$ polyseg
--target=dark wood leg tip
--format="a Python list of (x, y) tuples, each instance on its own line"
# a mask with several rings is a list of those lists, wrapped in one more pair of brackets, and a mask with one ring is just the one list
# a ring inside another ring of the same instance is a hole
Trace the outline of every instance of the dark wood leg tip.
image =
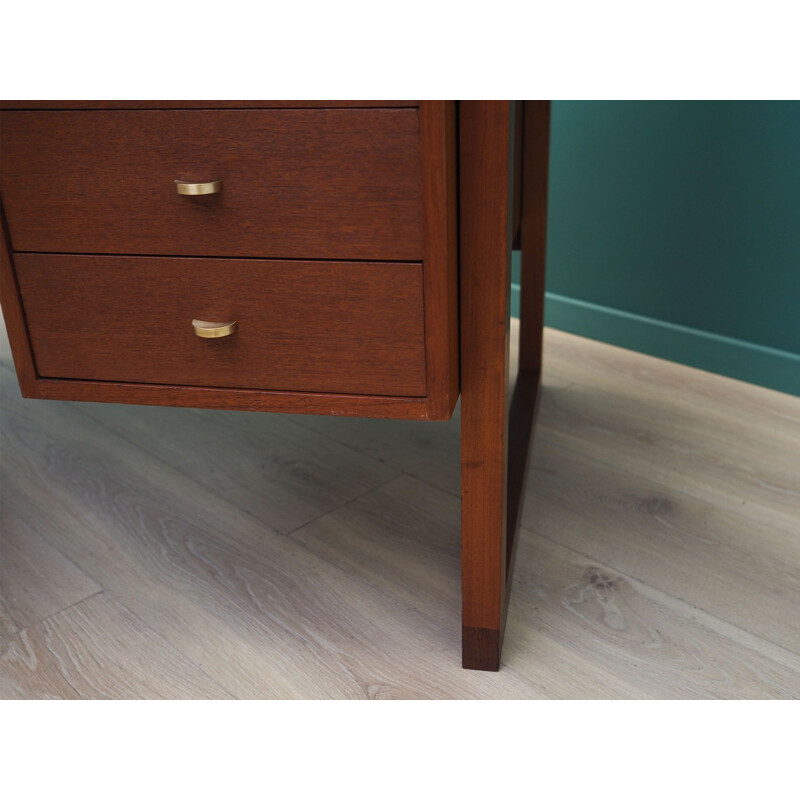
[(464, 669), (469, 669), (487, 671), (498, 671), (500, 667), (501, 636), (499, 630), (473, 627), (462, 627), (462, 665)]

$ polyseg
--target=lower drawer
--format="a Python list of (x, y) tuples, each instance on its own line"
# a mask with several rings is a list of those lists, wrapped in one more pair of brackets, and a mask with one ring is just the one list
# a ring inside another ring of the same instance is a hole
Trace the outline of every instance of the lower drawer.
[[(16, 253), (14, 259), (38, 375), (45, 377), (178, 385), (418, 397), (426, 395), (422, 266), (415, 263), (371, 263), (62, 255)], [(195, 334), (193, 319), (222, 323), (237, 321), (235, 332), (221, 338), (201, 338)]]

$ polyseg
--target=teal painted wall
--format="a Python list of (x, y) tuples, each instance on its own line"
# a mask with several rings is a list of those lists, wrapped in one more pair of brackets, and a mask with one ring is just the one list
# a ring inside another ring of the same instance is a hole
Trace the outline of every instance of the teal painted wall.
[(563, 102), (553, 103), (552, 114), (546, 324), (800, 395), (800, 102)]

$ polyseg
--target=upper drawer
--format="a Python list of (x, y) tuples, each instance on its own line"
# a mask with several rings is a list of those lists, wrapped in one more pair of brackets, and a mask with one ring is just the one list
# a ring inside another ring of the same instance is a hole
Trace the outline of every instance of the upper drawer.
[[(3, 111), (0, 115), (0, 187), (12, 245), (16, 251), (337, 259), (421, 260), (423, 255), (421, 176), (418, 111), (414, 109), (283, 109), (275, 110), (49, 111)], [(175, 181), (202, 182), (222, 180), (221, 192), (197, 197), (177, 194)]]

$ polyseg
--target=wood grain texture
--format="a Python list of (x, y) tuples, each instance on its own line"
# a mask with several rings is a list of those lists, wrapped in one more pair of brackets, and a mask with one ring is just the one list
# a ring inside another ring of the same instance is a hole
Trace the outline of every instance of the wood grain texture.
[[(793, 578), (800, 564), (796, 534), (753, 519), (732, 484), (727, 498), (696, 483), (694, 494), (613, 465), (617, 438), (605, 437), (604, 461), (597, 460), (591, 413), (568, 447), (553, 442), (548, 433), (558, 421), (559, 395), (571, 382), (550, 373), (580, 374), (584, 390), (612, 375), (620, 397), (668, 396), (668, 408), (692, 409), (694, 425), (677, 424), (672, 435), (689, 447), (699, 427), (717, 444), (707, 455), (721, 467), (742, 457), (726, 426), (736, 416), (764, 442), (747, 456), (753, 469), (768, 470), (781, 440), (795, 441), (800, 419), (800, 400), (548, 329), (542, 399), (500, 673), (477, 673), (458, 669), (460, 603), (459, 416), (432, 427), (399, 420), (354, 420), (307, 416), (213, 415), (234, 420), (224, 431), (190, 438), (196, 412), (173, 409), (108, 408), (109, 416), (87, 415), (103, 407), (20, 401), (6, 348), (0, 375), (0, 503), (103, 588), (104, 597), (122, 605), (171, 646), (157, 660), (186, 658), (233, 695), (243, 697), (421, 697), (454, 698), (797, 697), (799, 656), (787, 647), (796, 635)], [(248, 464), (262, 445), (270, 464), (260, 479), (226, 502), (185, 466), (196, 456), (199, 471), (211, 462), (214, 448), (225, 447), (224, 470), (233, 469), (237, 446)], [(421, 480), (399, 474), (325, 514), (323, 500), (344, 500), (346, 485), (335, 487), (309, 456), (316, 443), (333, 470), (353, 470), (355, 485), (369, 469), (414, 470)], [(50, 666), (36, 670), (13, 668), (14, 696), (76, 696)], [(312, 470), (308, 493), (272, 486), (299, 424), (309, 430), (298, 442), (298, 458)], [(323, 515), (285, 536), (237, 505), (261, 502), (286, 520), (304, 515), (303, 503), (317, 504)], [(123, 615), (79, 639), (90, 649), (119, 651), (128, 623)], [(644, 434), (653, 418), (648, 404), (640, 402), (629, 423)], [(640, 434), (641, 458), (659, 459), (659, 441)], [(164, 447), (151, 451), (136, 435), (151, 425)], [(161, 459), (170, 448), (182, 454), (175, 467)], [(148, 415), (186, 415), (181, 425)], [(333, 440), (348, 448), (353, 462), (330, 446)], [(137, 425), (124, 418), (142, 413)], [(131, 685), (120, 680), (119, 696)], [(754, 480), (751, 498), (762, 490)]]
[(87, 576), (67, 558), (38, 534), (35, 529), (0, 506), (0, 633), (13, 634), (31, 626), (101, 591), (101, 587)]
[(176, 650), (171, 647), (118, 602), (96, 595), (57, 614), (12, 638), (0, 641), (0, 699), (227, 699), (232, 696)]
[[(343, 579), (342, 571), (277, 533), (103, 428), (68, 404), (25, 404), (16, 400), (5, 414), (3, 448), (14, 456), (3, 463), (5, 502), (17, 513), (35, 514), (40, 532), (50, 541), (57, 538), (62, 549), (91, 576), (100, 576), (105, 593), (131, 609), (141, 620), (237, 697), (421, 698), (438, 696), (438, 687), (449, 683), (453, 690), (491, 698), (494, 684), (475, 685), (462, 678), (458, 663), (459, 640), (454, 631), (444, 635), (410, 608), (380, 594), (363, 581)], [(538, 696), (536, 687), (524, 681), (504, 684), (513, 696)], [(43, 481), (51, 488), (47, 498), (40, 493)], [(425, 662), (424, 676), (417, 668)]]
[[(114, 238), (114, 226), (93, 212), (91, 225), (86, 224), (77, 205), (94, 202), (103, 213), (114, 214), (125, 236), (113, 245), (113, 252), (140, 253), (141, 249), (130, 236), (146, 236), (149, 242), (145, 252), (184, 252), (186, 248), (175, 244), (183, 235), (192, 241), (190, 247), (206, 256), (220, 252), (227, 256), (236, 244), (248, 239), (223, 217), (230, 194), (226, 188), (220, 197), (186, 198), (174, 194), (171, 177), (168, 197), (134, 185), (154, 163), (161, 169), (168, 150), (172, 155), (191, 152), (191, 158), (199, 158), (197, 147), (213, 149), (214, 142), (234, 150), (228, 161), (244, 174), (250, 159), (263, 160), (265, 152), (272, 153), (270, 136), (280, 138), (275, 142), (279, 156), (272, 160), (285, 179), (290, 172), (292, 180), (263, 181), (272, 189), (281, 191), (281, 208), (286, 207), (286, 193), (297, 190), (297, 174), (309, 178), (308, 191), (314, 194), (313, 204), (303, 201), (301, 213), (313, 212), (315, 225), (319, 219), (363, 243), (371, 239), (355, 230), (352, 215), (346, 225), (331, 219), (320, 205), (320, 196), (335, 197), (336, 213), (346, 213), (347, 202), (335, 188), (326, 195), (332, 178), (346, 180), (352, 189), (369, 169), (370, 158), (359, 149), (356, 169), (341, 170), (345, 151), (352, 154), (346, 138), (352, 134), (358, 139), (358, 125), (369, 141), (365, 146), (374, 156), (373, 162), (390, 192), (400, 192), (416, 210), (419, 246), (413, 257), (423, 259), (421, 296), (418, 309), (400, 308), (410, 295), (388, 289), (390, 296), (384, 304), (380, 298), (368, 297), (363, 302), (384, 308), (389, 314), (383, 323), (373, 326), (382, 338), (395, 336), (397, 332), (421, 321), (418, 313), (424, 308), (425, 341), (421, 342), (418, 329), (398, 350), (403, 364), (378, 355), (362, 374), (364, 382), (348, 366), (363, 347), (346, 336), (353, 328), (352, 308), (343, 309), (346, 325), (338, 318), (330, 331), (313, 341), (319, 352), (299, 341), (296, 332), (280, 331), (282, 353), (295, 347), (298, 357), (301, 343), (308, 352), (303, 354), (303, 380), (311, 374), (311, 383), (301, 386), (284, 384), (273, 372), (295, 371), (272, 352), (266, 361), (262, 353), (242, 354), (242, 361), (248, 361), (248, 370), (229, 363), (228, 369), (235, 377), (213, 379), (213, 364), (210, 379), (203, 380), (208, 360), (198, 360), (194, 352), (193, 377), (180, 377), (174, 366), (143, 350), (151, 349), (142, 338), (124, 335), (126, 343), (116, 342), (140, 358), (116, 359), (114, 343), (103, 341), (99, 348), (84, 335), (86, 331), (75, 333), (74, 321), (69, 318), (69, 308), (91, 300), (91, 312), (85, 315), (85, 326), (102, 313), (112, 313), (104, 285), (96, 297), (77, 297), (74, 304), (51, 303), (53, 293), (46, 302), (61, 314), (66, 325), (85, 347), (71, 348), (65, 345), (61, 335), (64, 331), (39, 326), (39, 335), (50, 338), (49, 346), (39, 341), (46, 362), (37, 380), (31, 349), (23, 335), (25, 322), (16, 289), (9, 251), (3, 271), (5, 305), (9, 307), (9, 324), (18, 342), (20, 378), (24, 395), (58, 399), (95, 400), (105, 402), (178, 405), (184, 407), (217, 408), (415, 419), (444, 419), (450, 415), (458, 396), (458, 382), (456, 264), (455, 130), (453, 102), (427, 101), (419, 112), (413, 108), (356, 111), (352, 109), (305, 111), (299, 108), (281, 111), (226, 112), (210, 101), (208, 112), (168, 112), (107, 113), (94, 106), (97, 113), (46, 112), (47, 103), (31, 105), (41, 110), (28, 113), (6, 112), (3, 117), (3, 187), (4, 194), (18, 198), (29, 209), (22, 215), (40, 228), (43, 236), (58, 235), (58, 216), (70, 203), (78, 204), (65, 212), (64, 229), (70, 236), (84, 237), (87, 232)], [(249, 206), (246, 213), (258, 216), (258, 224), (244, 223), (253, 240), (270, 252), (274, 238), (268, 229), (272, 222), (288, 235), (298, 234), (304, 242), (297, 252), (308, 255), (307, 225), (288, 225)], [(136, 300), (151, 309), (160, 308), (163, 276), (159, 274), (158, 281), (146, 280), (150, 285), (128, 294), (130, 312)], [(370, 193), (376, 192), (374, 176), (364, 181), (366, 189), (355, 187), (361, 220), (368, 219), (371, 226), (380, 215)], [(414, 238), (402, 226), (403, 214), (391, 212), (390, 238), (405, 248)], [(196, 123), (191, 129), (202, 132), (200, 144), (185, 134), (173, 135), (186, 120), (211, 120), (210, 128)], [(206, 355), (219, 359), (220, 353), (238, 347), (230, 341), (206, 343), (217, 347), (206, 347)], [(314, 385), (314, 363), (321, 371), (336, 375), (334, 381)], [(216, 242), (212, 248), (202, 244), (204, 220), (213, 226), (220, 226), (222, 231), (207, 230), (208, 238)], [(28, 243), (17, 236), (17, 249), (56, 247), (53, 243)], [(175, 210), (186, 217), (182, 235), (168, 229), (173, 223), (181, 225), (174, 215)], [(82, 186), (79, 192), (52, 192), (55, 184)], [(166, 361), (181, 361), (180, 367), (186, 366), (178, 351), (169, 346)], [(75, 175), (62, 181), (58, 176), (58, 168), (80, 172), (80, 182)], [(324, 151), (320, 158), (334, 158), (337, 169), (313, 160), (319, 151)], [(152, 205), (155, 196), (172, 205), (169, 213)], [(337, 338), (344, 340), (344, 347), (332, 359), (326, 347), (335, 348)], [(97, 245), (83, 240), (76, 245), (81, 251), (95, 252)], [(159, 219), (145, 219), (131, 204), (143, 203), (142, 215), (153, 214)], [(124, 174), (128, 167), (117, 169), (120, 158), (129, 160), (132, 173)], [(261, 366), (261, 378), (251, 373), (253, 364)], [(163, 365), (159, 375), (150, 374), (150, 367)], [(95, 168), (103, 174), (93, 181), (90, 172)], [(58, 250), (71, 249), (63, 240), (56, 245)], [(325, 142), (333, 142), (334, 152), (326, 152)], [(328, 304), (336, 298), (329, 292), (323, 301)], [(384, 132), (393, 142), (379, 142)], [(114, 140), (115, 135), (124, 137), (124, 146)], [(97, 159), (107, 158), (111, 163), (98, 165)], [(292, 119), (288, 132), (281, 123)], [(159, 244), (159, 226), (163, 228), (163, 241)], [(147, 139), (161, 136), (160, 145)], [(394, 386), (379, 385), (387, 378)], [(256, 269), (251, 265), (242, 265), (242, 270)], [(258, 180), (249, 180), (248, 186), (259, 184)], [(282, 319), (282, 315), (272, 314), (272, 320)], [(230, 248), (220, 242), (229, 238)], [(363, 331), (353, 338), (361, 341)], [(254, 294), (247, 300), (255, 305)], [(403, 174), (399, 180), (392, 170)], [(200, 178), (199, 174), (181, 177)], [(409, 264), (398, 269), (413, 269)], [(16, 312), (19, 322), (11, 318)], [(93, 336), (104, 338), (98, 331)], [(317, 113), (324, 116), (303, 116)], [(326, 243), (333, 240), (325, 235)], [(251, 139), (258, 134), (257, 143)], [(87, 164), (93, 165), (87, 173)], [(308, 308), (305, 313), (314, 316)]]
[(458, 222), (456, 105), (454, 101), (423, 101), (420, 106), (420, 151), (422, 160), (424, 227), (424, 276), (427, 384), (430, 397), (431, 418), (450, 419), (459, 394)]
[[(461, 489), (461, 469), (460, 462), (461, 448), (459, 427), (451, 424), (421, 425), (406, 420), (360, 419), (348, 418), (326, 419), (321, 417), (297, 415), (291, 418), (296, 424), (325, 436), (371, 458), (386, 464), (460, 497)], [(460, 421), (460, 400), (453, 416)]]
[(800, 655), (800, 618), (790, 611), (800, 596), (800, 538), (744, 518), (733, 505), (718, 505), (638, 475), (621, 470), (576, 451), (557, 446), (545, 439), (539, 442), (533, 463), (528, 492), (532, 501), (523, 518), (523, 525), (550, 539), (627, 574), (634, 575), (651, 586)]
[[(766, 642), (603, 564), (523, 528), (520, 536), (501, 675), (509, 671), (550, 687), (553, 696), (579, 696), (734, 697), (800, 697), (800, 657)], [(457, 521), (458, 499), (408, 476), (402, 476), (293, 534), (316, 553), (414, 607), (444, 629), (459, 617), (459, 531)], [(559, 662), (550, 646), (555, 639), (568, 653), (561, 677), (553, 673)], [(538, 647), (546, 650), (540, 670)]]
[[(498, 669), (506, 600), (506, 562), (509, 336), (513, 119), (511, 103), (472, 101), (459, 104), (460, 155), (460, 272), (462, 507), (462, 570), (464, 667), (477, 669)], [(486, 645), (494, 640), (498, 646), (490, 657)], [(499, 632), (492, 638), (487, 631)]]
[(112, 404), (82, 404), (81, 411), (134, 446), (142, 449), (224, 500), (247, 512), (256, 520), (282, 533), (289, 532), (323, 515), (398, 475), (398, 469), (366, 459), (346, 446), (292, 423), (282, 415), (157, 408), (133, 408)]
[(423, 420), (429, 419), (427, 398), (391, 397), (364, 395), (251, 390), (142, 384), (55, 379), (38, 379), (36, 383), (37, 397), (50, 400), (65, 400), (147, 405), (161, 405), (188, 408), (256, 411), (301, 414)]
[[(586, 453), (608, 464), (651, 479), (698, 497), (714, 500), (758, 524), (764, 523), (790, 534), (797, 533), (800, 516), (800, 451), (790, 438), (798, 428), (788, 424), (786, 439), (761, 433), (760, 427), (743, 424), (731, 415), (717, 415), (713, 425), (684, 403), (676, 407), (667, 392), (622, 390), (616, 375), (608, 373), (601, 379), (589, 382), (578, 365), (559, 371), (562, 378), (570, 371), (573, 382), (550, 407), (550, 423), (543, 435), (551, 442)], [(771, 455), (767, 461), (763, 457), (766, 448)]]
[[(310, 416), (295, 416), (293, 422), (330, 438), (458, 497), (461, 495), (461, 474), (460, 461), (461, 447), (459, 427), (451, 424), (419, 426), (410, 421), (373, 419), (363, 420), (346, 418), (332, 419)], [(518, 373), (518, 360), (519, 320), (512, 318), (510, 325), (510, 381), (514, 381)], [(542, 390), (545, 395), (569, 386), (570, 382), (545, 371), (542, 376)], [(455, 413), (460, 416), (460, 402)]]
[[(509, 583), (513, 574), (519, 525), (523, 512), (526, 477), (541, 391), (542, 345), (543, 340), (547, 212), (547, 180), (549, 156), (550, 101), (526, 101), (514, 103), (513, 109), (524, 116), (522, 127), (516, 122), (516, 135), (522, 135), (521, 147), (516, 147), (515, 139), (514, 188), (515, 202), (519, 202), (519, 217), (513, 224), (518, 225), (521, 252), (521, 280), (518, 355), (518, 373), (511, 398), (508, 416), (508, 435), (506, 573)], [(517, 153), (521, 149), (521, 164), (517, 164)], [(523, 187), (517, 186), (521, 179)]]
[[(93, 256), (65, 256), (17, 253), (16, 269), (40, 376), (213, 387), (412, 396), (425, 396), (425, 344), (421, 267), (414, 264), (358, 264), (334, 262), (281, 262), (254, 260), (175, 259)], [(196, 337), (192, 324), (193, 318), (219, 322), (238, 321), (237, 331), (221, 340)]]
[(5, 322), (5, 328), (13, 357), (21, 392), (26, 397), (38, 397), (36, 381), (36, 369), (29, 339), (26, 321), (12, 260), (12, 253), (2, 204), (0, 202), (0, 305)]
[(518, 530), (524, 509), (527, 472), (541, 393), (540, 376), (538, 372), (520, 371), (515, 383), (508, 414), (508, 434), (507, 499), (506, 568), (507, 584), (513, 574)]
[[(521, 537), (517, 563), (521, 574), (511, 598), (508, 640), (525, 653), (536, 643), (535, 630), (547, 633), (609, 671), (617, 671), (636, 689), (664, 699), (756, 699), (800, 699), (800, 657), (748, 634), (608, 567), (539, 537)], [(514, 657), (505, 656), (514, 665)]]
[(782, 441), (800, 444), (800, 404), (795, 396), (766, 389), (762, 387), (653, 357), (549, 328), (546, 342), (552, 365), (547, 374), (552, 378), (558, 372), (563, 382), (575, 383), (577, 374), (584, 375), (586, 382), (605, 388), (614, 385), (624, 388), (624, 393), (648, 402), (654, 397), (660, 397), (667, 408), (693, 415), (709, 430), (738, 421), (744, 431), (751, 430), (758, 437), (767, 439), (765, 445), (769, 447)]
[(540, 372), (542, 367), (548, 190), (550, 112), (550, 101), (523, 101), (523, 112), (522, 174), (520, 227), (521, 268), (520, 319), (520, 370)]
[[(418, 111), (411, 109), (379, 110), (298, 110), (116, 111), (0, 112), (0, 186), (13, 248), (18, 251), (322, 259), (421, 260), (423, 251)], [(194, 182), (223, 180), (222, 193), (197, 197), (178, 196), (174, 180)]]
[[(26, 390), (24, 396), (56, 400), (71, 400), (146, 405), (161, 405), (187, 408), (237, 410), (292, 413), (296, 415), (326, 415), (347, 417), (422, 420), (428, 419), (428, 399), (369, 396), (280, 392), (267, 392), (252, 390), (217, 389), (70, 380), (39, 379), (34, 384), (35, 395)], [(11, 364), (11, 345), (3, 327), (2, 353), (6, 363)]]
[(520, 226), (521, 219), (522, 183), (523, 135), (524, 109), (524, 101), (514, 101), (514, 132), (513, 165), (512, 220), (512, 237), (513, 249), (520, 250), (520, 237), (521, 233)]
[(0, 109), (15, 110), (96, 110), (123, 109), (131, 110), (142, 109), (239, 109), (262, 108), (372, 108), (416, 107), (419, 101), (391, 100), (324, 100), (320, 101), (306, 100), (0, 100)]
[[(456, 628), (461, 612), (461, 582), (459, 500), (407, 476), (401, 476), (290, 535), (350, 575), (357, 575), (384, 593), (416, 609), (445, 633)], [(542, 695), (555, 698), (594, 697), (647, 697), (610, 671), (600, 669), (588, 659), (548, 638), (537, 638), (535, 659), (532, 649), (520, 650), (511, 640), (506, 643), (506, 652), (517, 654), (498, 674), (465, 672), (469, 680), (482, 676), (503, 692), (495, 697), (506, 697), (505, 688), (528, 680)], [(479, 640), (472, 645), (479, 649), (483, 643)], [(441, 696), (457, 696), (445, 691)], [(489, 640), (493, 652), (495, 643)]]

